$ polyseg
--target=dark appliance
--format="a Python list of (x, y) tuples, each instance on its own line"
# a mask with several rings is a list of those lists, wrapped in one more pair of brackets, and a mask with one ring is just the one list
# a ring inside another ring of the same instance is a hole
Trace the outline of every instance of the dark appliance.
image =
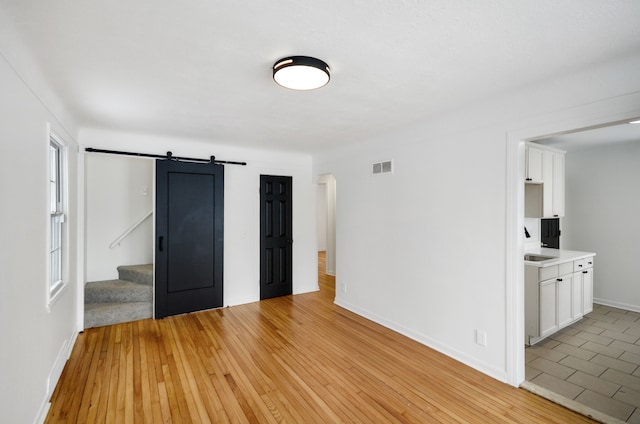
[(541, 241), (542, 247), (552, 248), (559, 249), (560, 243), (560, 236), (561, 234), (559, 222), (559, 218), (554, 218), (550, 219), (541, 219)]

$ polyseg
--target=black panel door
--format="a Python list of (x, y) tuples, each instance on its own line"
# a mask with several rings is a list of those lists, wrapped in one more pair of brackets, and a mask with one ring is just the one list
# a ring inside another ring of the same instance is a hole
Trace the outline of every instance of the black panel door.
[(219, 307), (223, 306), (223, 221), (224, 167), (220, 165), (180, 162), (168, 160), (158, 160), (156, 168), (156, 238), (155, 261), (155, 318)]
[(260, 208), (261, 230), (260, 249), (261, 253), (260, 268), (260, 298), (265, 299), (292, 294), (292, 177), (260, 175)]

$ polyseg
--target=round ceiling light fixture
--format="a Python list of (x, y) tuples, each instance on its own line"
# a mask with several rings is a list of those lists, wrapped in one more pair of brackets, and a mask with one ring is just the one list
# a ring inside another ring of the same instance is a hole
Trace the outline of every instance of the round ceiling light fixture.
[(273, 66), (273, 78), (276, 83), (286, 88), (297, 90), (310, 90), (322, 87), (328, 83), (330, 79), (330, 68), (324, 61), (312, 57), (304, 56), (292, 56), (277, 60)]

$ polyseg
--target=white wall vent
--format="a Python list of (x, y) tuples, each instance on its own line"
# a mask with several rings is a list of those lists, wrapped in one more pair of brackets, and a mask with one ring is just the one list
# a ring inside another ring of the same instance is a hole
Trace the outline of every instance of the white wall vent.
[(392, 173), (393, 171), (392, 161), (388, 159), (388, 161), (379, 162), (375, 163), (372, 164), (372, 174), (376, 175), (379, 174)]

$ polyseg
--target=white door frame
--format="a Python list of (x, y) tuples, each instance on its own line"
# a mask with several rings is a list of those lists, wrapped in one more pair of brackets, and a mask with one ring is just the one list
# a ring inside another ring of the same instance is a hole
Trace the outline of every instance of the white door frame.
[(640, 91), (622, 96), (605, 99), (580, 106), (552, 113), (530, 120), (521, 128), (506, 132), (507, 153), (506, 174), (506, 271), (506, 367), (508, 383), (517, 387), (525, 381), (524, 347), (524, 238), (522, 229), (524, 225), (524, 177), (525, 173), (524, 148), (525, 141), (535, 140), (553, 135), (627, 122), (640, 117)]

